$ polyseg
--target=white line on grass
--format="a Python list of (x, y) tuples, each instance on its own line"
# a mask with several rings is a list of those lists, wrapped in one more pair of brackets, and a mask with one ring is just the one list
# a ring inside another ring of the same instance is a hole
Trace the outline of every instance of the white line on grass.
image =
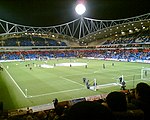
[[(55, 92), (42, 94), (39, 95), (29, 96), (27, 98), (39, 97), (48, 95), (57, 94), (68, 92), (76, 91), (84, 89), (87, 89), (85, 88), (79, 88), (81, 89), (77, 89), (67, 90)], [(84, 85), (79, 83), (71, 80), (63, 77), (61, 75), (60, 78), (64, 79), (70, 82), (77, 84), (81, 86), (86, 86)]]
[(63, 93), (67, 92), (78, 91), (83, 89), (87, 89), (85, 88), (81, 88), (77, 89), (67, 90), (55, 92), (42, 94), (38, 95), (30, 96), (26, 97), (28, 98), (38, 97), (50, 95)]
[(118, 86), (120, 84), (114, 83), (110, 83), (106, 84), (97, 85), (96, 89), (97, 87), (97, 89), (110, 87), (114, 86)]
[(61, 76), (60, 78), (64, 79), (70, 82), (83, 86), (86, 86), (84, 85), (79, 83), (71, 80), (63, 77)]
[[(77, 91), (85, 89), (88, 89), (85, 87), (83, 88), (76, 89), (68, 90), (60, 91), (56, 92), (48, 93), (37, 95), (31, 96), (26, 97), (28, 98), (32, 98), (44, 96), (56, 94), (65, 93), (70, 92)], [(102, 88), (106, 88), (114, 86), (115, 86), (119, 85), (115, 83), (110, 83), (108, 84), (107, 84), (97, 85)]]
[(13, 78), (4, 66), (1, 64), (11, 79), (18, 88), (25, 98), (27, 97), (20, 87), (19, 86), (15, 81)]

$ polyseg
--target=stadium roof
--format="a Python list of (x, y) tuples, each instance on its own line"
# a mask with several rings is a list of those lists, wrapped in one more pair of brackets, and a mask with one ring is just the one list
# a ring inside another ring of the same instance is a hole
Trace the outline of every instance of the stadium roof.
[(150, 13), (149, 4), (149, 0), (0, 0), (0, 19), (2, 19), (10, 22), (19, 24), (23, 25), (36, 26), (43, 26), (41, 27), (48, 26), (58, 25), (61, 24), (66, 23), (75, 19), (79, 17), (75, 12), (74, 8), (78, 1), (84, 1), (86, 6), (87, 10), (84, 16), (91, 18), (103, 20), (109, 20), (109, 19), (113, 20), (127, 18), (137, 16), (148, 13)]

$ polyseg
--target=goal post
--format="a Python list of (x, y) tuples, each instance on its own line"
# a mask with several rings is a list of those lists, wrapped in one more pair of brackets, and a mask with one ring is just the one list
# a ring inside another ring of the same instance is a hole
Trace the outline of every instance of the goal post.
[[(88, 78), (83, 78), (83, 83), (85, 84), (86, 88), (90, 90), (95, 91), (100, 90), (98, 89), (109, 87), (116, 86), (121, 85), (115, 82), (104, 84), (99, 84), (97, 83), (97, 79), (95, 78), (92, 80), (86, 79)], [(122, 76), (123, 78), (123, 75)], [(119, 81), (119, 80), (118, 79), (118, 81)]]
[(150, 68), (142, 68), (141, 71), (141, 79), (144, 80), (150, 80)]
[(95, 78), (91, 83), (92, 85), (90, 87), (91, 90), (96, 91), (97, 87), (97, 82)]
[(118, 86), (118, 84), (114, 82), (115, 83), (102, 84), (97, 84), (97, 80), (95, 79), (91, 81), (89, 85), (89, 89), (95, 91), (96, 91), (102, 88), (110, 87), (114, 86)]

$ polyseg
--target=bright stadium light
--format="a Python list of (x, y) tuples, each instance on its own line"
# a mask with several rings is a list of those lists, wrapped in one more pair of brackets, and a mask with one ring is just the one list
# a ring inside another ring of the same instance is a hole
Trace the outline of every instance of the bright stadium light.
[(78, 4), (75, 8), (75, 12), (76, 10), (77, 14), (82, 15), (86, 10), (86, 8), (83, 4)]

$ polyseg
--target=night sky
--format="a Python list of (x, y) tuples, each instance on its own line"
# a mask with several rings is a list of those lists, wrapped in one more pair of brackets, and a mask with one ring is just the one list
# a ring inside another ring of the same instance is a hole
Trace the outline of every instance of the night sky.
[(150, 0), (0, 0), (0, 19), (2, 19), (11, 22), (23, 25), (36, 26), (50, 26), (62, 24), (73, 20), (79, 17), (80, 16), (76, 14), (75, 9), (76, 4), (80, 1), (84, 1), (87, 10), (85, 14), (83, 15), (86, 17), (103, 20), (118, 19), (127, 18), (136, 16), (148, 13), (150, 13)]

